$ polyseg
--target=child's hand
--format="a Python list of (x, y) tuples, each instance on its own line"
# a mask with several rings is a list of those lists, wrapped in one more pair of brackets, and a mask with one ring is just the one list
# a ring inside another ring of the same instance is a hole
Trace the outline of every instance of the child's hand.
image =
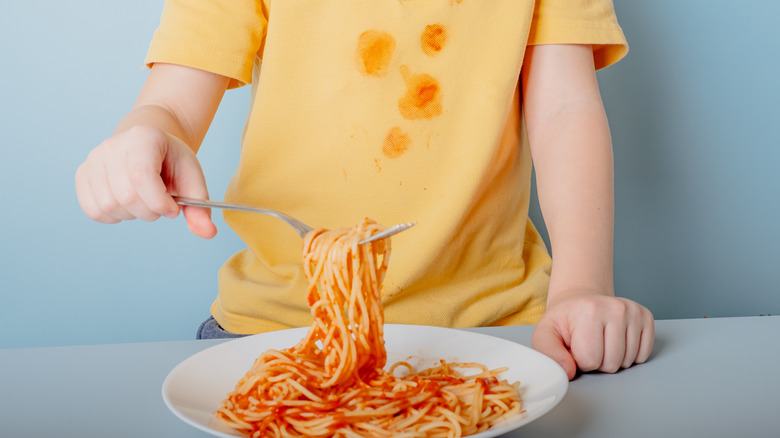
[(547, 355), (561, 365), (570, 380), (575, 376), (577, 369), (584, 371), (598, 371), (613, 373), (637, 363), (645, 363), (652, 351), (654, 336), (654, 318), (648, 309), (631, 300), (588, 292), (557, 295), (555, 300), (548, 304), (548, 308), (536, 327), (532, 337), (533, 348)]
[[(134, 126), (106, 140), (92, 151), (76, 173), (76, 190), (81, 207), (91, 219), (104, 223), (112, 223), (139, 218), (146, 221), (153, 221), (162, 216), (173, 218), (179, 214), (180, 208), (172, 198), (171, 194), (207, 199), (208, 195), (205, 179), (195, 154), (187, 144), (177, 138), (151, 126)], [(188, 226), (193, 233), (204, 238), (212, 238), (217, 232), (210, 216), (210, 210), (196, 207), (184, 207), (184, 213)]]

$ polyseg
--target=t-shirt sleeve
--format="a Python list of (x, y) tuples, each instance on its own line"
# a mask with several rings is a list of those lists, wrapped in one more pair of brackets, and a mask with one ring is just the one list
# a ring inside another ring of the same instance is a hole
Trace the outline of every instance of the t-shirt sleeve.
[(528, 45), (555, 44), (589, 44), (593, 46), (595, 67), (599, 69), (606, 67), (622, 59), (628, 51), (628, 46), (623, 32), (617, 21), (612, 0), (536, 0), (534, 14), (529, 37)]
[(147, 66), (157, 63), (169, 63), (183, 65), (208, 71), (232, 78), (229, 87), (233, 88), (251, 83), (253, 67), (256, 57), (261, 56), (267, 24), (267, 12), (263, 6), (266, 2), (253, 0), (166, 0), (159, 26), (155, 32), (145, 60)]

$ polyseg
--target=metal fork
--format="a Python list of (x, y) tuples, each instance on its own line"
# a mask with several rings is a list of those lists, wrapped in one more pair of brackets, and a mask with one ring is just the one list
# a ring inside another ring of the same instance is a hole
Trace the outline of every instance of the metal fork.
[[(312, 231), (312, 227), (291, 216), (279, 211), (270, 209), (242, 204), (230, 203), (176, 196), (172, 197), (178, 204), (182, 205), (212, 208), (218, 208), (249, 212), (258, 213), (273, 216), (286, 222), (293, 227), (300, 236), (304, 237), (308, 232)], [(363, 240), (359, 241), (359, 245), (377, 240), (384, 239), (414, 226), (416, 222), (400, 223), (388, 228), (383, 231)]]

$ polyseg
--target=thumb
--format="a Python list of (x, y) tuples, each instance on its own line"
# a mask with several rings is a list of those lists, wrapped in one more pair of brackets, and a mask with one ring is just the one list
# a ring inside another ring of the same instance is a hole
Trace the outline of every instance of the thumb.
[(531, 341), (533, 348), (549, 357), (559, 364), (566, 374), (569, 380), (573, 379), (576, 374), (577, 367), (576, 362), (566, 346), (562, 336), (557, 331), (550, 327), (546, 326), (537, 326), (533, 333)]
[[(179, 150), (168, 155), (165, 165), (168, 176), (169, 192), (180, 196), (201, 199), (209, 199), (207, 187), (201, 166), (194, 153), (186, 144), (182, 143), (172, 147)], [(200, 237), (209, 239), (215, 236), (217, 232), (216, 227), (211, 219), (211, 209), (202, 207), (188, 206), (183, 206), (182, 211), (186, 222), (191, 232)]]

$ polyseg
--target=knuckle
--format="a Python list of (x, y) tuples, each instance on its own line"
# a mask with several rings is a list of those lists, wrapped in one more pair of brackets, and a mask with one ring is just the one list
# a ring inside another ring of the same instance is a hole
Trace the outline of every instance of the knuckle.
[(117, 149), (120, 145), (120, 143), (116, 137), (109, 137), (103, 141), (100, 145), (92, 150), (88, 156), (88, 159), (95, 160), (100, 160), (106, 154), (110, 154), (110, 151)]
[(108, 196), (104, 196), (96, 200), (96, 205), (101, 214), (106, 214), (110, 215), (115, 212), (119, 209), (119, 205), (116, 199)]
[(84, 179), (84, 171), (85, 163), (83, 163), (77, 167), (75, 174), (75, 181), (77, 184)]
[[(141, 204), (135, 212), (136, 216), (140, 219), (146, 222), (151, 222), (156, 220), (162, 216), (153, 206), (150, 206), (145, 204)], [(146, 202), (145, 200), (142, 202)]]
[(624, 298), (620, 297), (614, 297), (616, 298), (609, 301), (609, 302), (613, 310), (617, 311), (621, 311), (625, 312), (629, 309), (632, 302)]
[(88, 181), (88, 177), (86, 174), (85, 164), (81, 164), (77, 169), (74, 175), (74, 181), (76, 192), (78, 196), (83, 196), (84, 192), (88, 191), (89, 182)]
[(164, 199), (158, 199), (156, 198), (148, 200), (148, 207), (154, 214), (156, 219), (163, 215), (167, 209), (167, 205)]
[(104, 223), (115, 223), (119, 221), (107, 214), (103, 211), (98, 208), (93, 207), (89, 206), (83, 206), (82, 208), (87, 217), (97, 222)]
[(90, 151), (87, 155), (84, 161), (77, 170), (77, 174), (89, 174), (97, 165), (102, 159), (102, 154), (99, 147)]
[(599, 303), (594, 300), (587, 299), (579, 303), (578, 313), (586, 320), (594, 320), (598, 317), (601, 312), (602, 308)]
[(82, 209), (87, 216), (89, 218), (93, 220), (98, 222), (102, 221), (103, 215), (102, 211), (97, 210), (87, 206), (83, 206)]
[(138, 194), (134, 189), (130, 188), (123, 188), (115, 190), (115, 195), (119, 205), (123, 206), (127, 206), (132, 205), (136, 203), (138, 199)]
[(642, 316), (646, 325), (650, 330), (654, 330), (654, 317), (652, 313), (649, 309), (643, 307), (642, 312)]
[(139, 165), (135, 165), (128, 169), (128, 177), (132, 185), (137, 186), (141, 186), (145, 184), (154, 174), (147, 168), (143, 166)]
[(634, 310), (633, 312), (629, 301), (621, 298), (613, 299), (601, 303), (601, 311), (603, 316), (614, 323), (628, 324), (636, 316)]

